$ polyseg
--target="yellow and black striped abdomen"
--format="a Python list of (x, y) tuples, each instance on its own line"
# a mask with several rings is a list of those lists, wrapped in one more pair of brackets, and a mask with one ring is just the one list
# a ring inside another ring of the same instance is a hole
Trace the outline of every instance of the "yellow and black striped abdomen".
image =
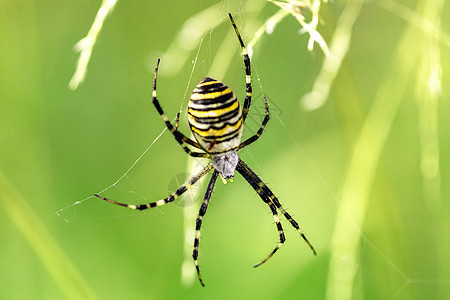
[(200, 82), (195, 88), (191, 96), (188, 106), (188, 121), (194, 136), (202, 148), (207, 152), (213, 154), (223, 154), (227, 152), (232, 151), (240, 144), (242, 136), (242, 112), (235, 94), (222, 82), (209, 77), (207, 77)]

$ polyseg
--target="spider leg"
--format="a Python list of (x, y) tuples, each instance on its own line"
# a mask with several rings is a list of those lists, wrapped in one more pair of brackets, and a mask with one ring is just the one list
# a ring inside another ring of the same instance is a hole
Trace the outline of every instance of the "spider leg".
[(265, 109), (265, 113), (266, 113), (262, 123), (259, 129), (256, 134), (252, 136), (243, 142), (238, 146), (238, 150), (243, 148), (256, 141), (262, 134), (264, 129), (268, 122), (270, 118), (269, 110), (267, 100), (264, 96)]
[[(276, 197), (272, 192), (252, 170), (249, 166), (244, 163), (240, 158), (236, 169), (250, 184), (260, 196), (262, 198), (267, 197), (275, 205), (294, 228), (298, 231), (300, 235), (308, 245), (313, 252), (314, 255), (316, 255), (316, 251), (303, 232), (300, 228), (298, 224), (289, 214), (282, 206)], [(266, 261), (264, 260), (262, 263)]]
[(229, 17), (236, 33), (238, 39), (242, 49), (242, 56), (244, 57), (244, 61), (246, 78), (246, 95), (244, 103), (242, 112), (243, 122), (245, 122), (248, 112), (250, 107), (252, 94), (251, 75), (251, 67), (250, 60), (247, 49), (246, 48), (244, 44), (238, 29), (235, 23), (231, 14), (229, 13)]
[(270, 190), (267, 186), (264, 187), (265, 191), (269, 196), (269, 197), (275, 205), (281, 212), (284, 216), (298, 232), (300, 235), (308, 245), (312, 251), (314, 255), (318, 255), (315, 249), (309, 241), (303, 232), (300, 228), (298, 224), (282, 206), (276, 197)]
[(283, 229), (281, 224), (275, 207), (273, 204), (268, 198), (264, 199), (261, 195), (262, 195), (262, 191), (257, 191), (260, 196), (262, 197), (264, 202), (269, 205), (270, 208), (272, 212), (278, 231), (280, 239), (279, 243), (277, 245), (267, 257), (260, 262), (254, 265), (253, 267), (257, 267), (261, 265), (271, 258), (281, 247), (284, 243), (286, 239), (285, 238)]
[(198, 277), (199, 280), (202, 286), (205, 286), (201, 278), (199, 266), (197, 258), (198, 258), (198, 253), (200, 237), (200, 231), (204, 215), (205, 215), (211, 196), (213, 190), (219, 173), (216, 169), (214, 171), (208, 185), (204, 199), (199, 211), (198, 218), (197, 216), (196, 223), (195, 234), (193, 256), (194, 261)]
[[(157, 73), (160, 61), (158, 58), (157, 63), (155, 68), (153, 82), (153, 90), (152, 92), (153, 104), (160, 115), (162, 119), (165, 123), (167, 128), (171, 131), (177, 141), (186, 153), (193, 157), (209, 157), (209, 154), (200, 152), (193, 152), (183, 144), (186, 143), (196, 148), (201, 149), (200, 145), (196, 142), (187, 137), (179, 131), (177, 129), (178, 126), (176, 128), (172, 125), (167, 117), (164, 112), (157, 99), (156, 86), (157, 77)], [(178, 120), (177, 123), (178, 124)]]
[(204, 169), (197, 174), (192, 177), (172, 194), (168, 197), (157, 201), (145, 204), (136, 205), (123, 203), (94, 194), (96, 197), (114, 204), (126, 207), (137, 210), (143, 210), (166, 204), (173, 201), (185, 192), (194, 184), (201, 178), (213, 169), (213, 164), (209, 163)]
[(175, 130), (178, 131), (179, 122), (180, 112), (178, 112), (176, 117), (175, 126)]
[(178, 131), (179, 124), (180, 112), (178, 112), (175, 119), (175, 131), (178, 132), (183, 135), (184, 139), (183, 137), (182, 141), (185, 142), (190, 145), (199, 149), (203, 150), (199, 144), (195, 141), (191, 139), (190, 139), (182, 134), (182, 133)]
[(254, 178), (253, 173), (249, 167), (244, 164), (239, 160), (236, 170), (243, 176), (254, 189), (262, 199), (269, 207), (271, 211), (278, 230), (280, 240), (276, 247), (272, 251), (267, 257), (260, 262), (254, 265), (254, 267), (257, 267), (264, 263), (272, 257), (285, 242), (285, 237), (283, 229), (277, 213), (276, 207), (275, 206), (270, 199), (264, 192), (261, 185), (264, 185), (261, 180), (258, 181), (259, 178)]

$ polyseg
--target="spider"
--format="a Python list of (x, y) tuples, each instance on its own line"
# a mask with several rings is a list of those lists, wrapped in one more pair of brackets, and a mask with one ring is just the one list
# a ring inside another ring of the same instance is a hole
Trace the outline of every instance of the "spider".
[[(229, 17), (241, 47), (244, 60), (246, 79), (246, 95), (242, 110), (234, 93), (221, 81), (208, 77), (204, 79), (195, 87), (188, 104), (188, 122), (194, 137), (195, 141), (187, 137), (178, 130), (178, 124), (179, 114), (177, 115), (175, 128), (169, 121), (157, 99), (156, 87), (157, 75), (160, 61), (158, 58), (154, 73), (152, 98), (155, 107), (165, 124), (184, 151), (192, 157), (207, 158), (211, 160), (199, 173), (195, 175), (168, 197), (154, 202), (139, 205), (127, 204), (103, 197), (96, 194), (94, 196), (114, 204), (137, 210), (143, 210), (166, 204), (175, 200), (206, 174), (213, 170), (196, 222), (193, 256), (195, 266), (200, 284), (204, 286), (198, 262), (198, 254), (201, 226), (217, 179), (220, 174), (223, 181), (232, 180), (236, 171), (240, 173), (269, 207), (272, 213), (279, 235), (279, 242), (266, 258), (253, 266), (258, 267), (270, 259), (273, 255), (285, 242), (285, 235), (277, 213), (277, 208), (296, 230), (316, 255), (316, 251), (304, 234), (297, 223), (283, 207), (277, 198), (267, 186), (238, 155), (238, 151), (258, 140), (270, 118), (267, 100), (264, 96), (265, 116), (257, 133), (241, 143), (244, 122), (245, 122), (250, 106), (252, 94), (250, 58), (236, 25), (230, 12)], [(186, 146), (191, 146), (200, 150), (196, 152)]]

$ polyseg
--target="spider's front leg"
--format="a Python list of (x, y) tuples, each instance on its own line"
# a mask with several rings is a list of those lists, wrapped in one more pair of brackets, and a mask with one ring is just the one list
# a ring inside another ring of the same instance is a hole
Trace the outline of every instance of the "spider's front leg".
[(157, 64), (155, 68), (153, 82), (153, 89), (152, 94), (153, 104), (160, 115), (163, 121), (165, 122), (166, 126), (186, 153), (193, 157), (209, 157), (209, 154), (201, 152), (194, 152), (189, 149), (184, 143), (186, 143), (196, 148), (201, 149), (198, 143), (190, 139), (183, 134), (178, 130), (178, 120), (175, 128), (170, 122), (170, 121), (164, 112), (157, 98), (156, 86), (158, 69), (159, 67), (160, 59), (158, 59)]
[(198, 254), (200, 238), (200, 231), (204, 215), (205, 215), (216, 181), (219, 174), (218, 170), (214, 170), (207, 188), (203, 202), (200, 208), (198, 216), (196, 222), (195, 234), (193, 256), (194, 261), (198, 277), (199, 280), (202, 286), (205, 286), (201, 278), (199, 266), (197, 258), (198, 258)]
[(286, 239), (285, 238), (284, 232), (276, 210), (275, 206), (267, 195), (262, 190), (263, 185), (262, 181), (258, 180), (251, 176), (252, 172), (249, 167), (245, 164), (239, 159), (238, 166), (237, 164), (236, 169), (249, 183), (262, 199), (269, 207), (273, 215), (274, 220), (278, 231), (280, 240), (276, 247), (272, 251), (267, 257), (260, 262), (254, 265), (255, 268), (261, 265), (271, 258), (283, 245)]
[(276, 197), (263, 181), (253, 172), (254, 171), (240, 159), (239, 160), (236, 169), (249, 183), (263, 200), (264, 202), (268, 204), (272, 211), (278, 230), (279, 230), (280, 240), (279, 244), (276, 247), (269, 255), (269, 256), (259, 263), (254, 266), (256, 267), (267, 261), (283, 244), (285, 240), (284, 234), (276, 212), (272, 206), (276, 206), (291, 224), (299, 233), (300, 235), (312, 250), (314, 255), (316, 255), (316, 251), (312, 245), (306, 237), (296, 221), (293, 219), (281, 205)]

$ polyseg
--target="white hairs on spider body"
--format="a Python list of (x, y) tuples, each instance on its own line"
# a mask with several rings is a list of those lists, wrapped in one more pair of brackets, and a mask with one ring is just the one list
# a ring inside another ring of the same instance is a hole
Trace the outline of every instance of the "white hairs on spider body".
[(226, 154), (217, 155), (213, 155), (212, 158), (212, 162), (215, 169), (220, 173), (222, 177), (226, 179), (230, 179), (234, 177), (235, 170), (239, 160), (238, 155), (236, 151), (233, 151)]

